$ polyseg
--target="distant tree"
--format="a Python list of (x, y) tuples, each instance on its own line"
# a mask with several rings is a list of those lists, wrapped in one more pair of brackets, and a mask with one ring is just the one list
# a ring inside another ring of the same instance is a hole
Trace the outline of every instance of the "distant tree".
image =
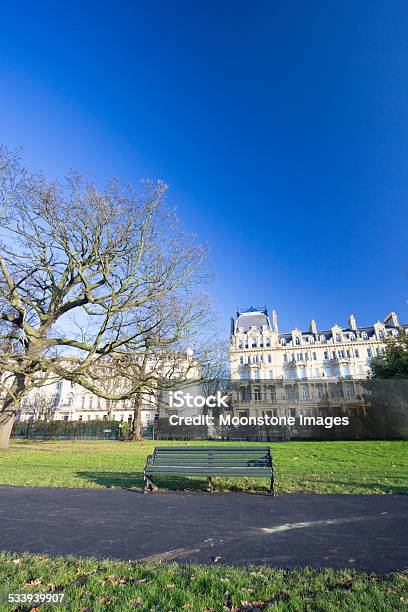
[(401, 333), (396, 337), (386, 341), (386, 351), (381, 356), (373, 358), (370, 365), (372, 378), (379, 379), (408, 379), (408, 334)]
[(43, 396), (39, 394), (35, 394), (34, 396), (22, 402), (22, 410), (29, 413), (33, 418), (33, 420), (42, 420), (47, 422), (52, 420), (58, 408), (58, 399), (54, 397)]
[[(2, 404), (0, 408), (0, 448), (7, 448), (13, 423), (21, 401), (33, 388), (54, 379), (65, 379), (78, 384), (99, 396), (114, 401), (139, 397), (146, 389), (146, 378), (139, 366), (145, 361), (155, 365), (155, 377), (165, 379), (172, 375), (172, 368), (162, 368), (167, 355), (185, 353), (190, 343), (191, 330), (203, 329), (210, 318), (207, 302), (202, 295), (202, 285), (209, 279), (205, 268), (206, 248), (184, 234), (173, 211), (169, 210), (165, 201), (167, 186), (161, 182), (143, 182), (141, 191), (113, 180), (103, 192), (75, 172), (62, 182), (48, 182), (43, 175), (31, 174), (22, 164), (18, 154), (0, 147), (0, 371), (2, 375)], [(125, 384), (107, 384), (107, 377), (121, 377), (124, 371), (129, 372), (129, 363), (139, 364), (125, 380)]]

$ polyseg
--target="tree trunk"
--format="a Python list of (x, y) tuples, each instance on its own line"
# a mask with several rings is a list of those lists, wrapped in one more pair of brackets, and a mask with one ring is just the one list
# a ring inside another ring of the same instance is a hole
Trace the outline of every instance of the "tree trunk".
[(0, 413), (0, 450), (7, 450), (9, 447), (9, 442), (13, 425), (14, 423), (15, 415), (14, 411), (9, 408), (1, 412)]
[(142, 427), (141, 420), (141, 415), (142, 397), (140, 393), (139, 393), (134, 396), (133, 406), (134, 414), (133, 412), (132, 433), (132, 439), (135, 441), (139, 441), (143, 440), (141, 431)]

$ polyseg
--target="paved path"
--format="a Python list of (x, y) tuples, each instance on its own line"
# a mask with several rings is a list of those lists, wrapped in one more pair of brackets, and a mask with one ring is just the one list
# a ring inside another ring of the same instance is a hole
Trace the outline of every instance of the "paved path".
[(300, 494), (282, 495), (274, 499), (263, 494), (221, 493), (162, 492), (144, 495), (138, 491), (118, 489), (61, 489), (0, 486), (0, 549), (8, 551), (118, 558), (122, 559), (211, 563), (215, 562), (242, 565), (250, 563), (284, 567), (302, 566), (325, 567), (347, 567), (384, 573), (408, 567), (408, 495), (312, 495)]

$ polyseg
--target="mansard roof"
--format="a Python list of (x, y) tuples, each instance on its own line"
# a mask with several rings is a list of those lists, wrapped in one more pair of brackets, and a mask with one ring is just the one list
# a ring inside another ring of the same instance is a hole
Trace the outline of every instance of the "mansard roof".
[(271, 330), (271, 325), (269, 319), (268, 314), (266, 309), (257, 309), (251, 306), (251, 308), (237, 312), (237, 316), (235, 322), (233, 333), (237, 332), (239, 328), (244, 332), (248, 332), (251, 327), (255, 327), (258, 331), (262, 331), (262, 326), (267, 326), (270, 332)]

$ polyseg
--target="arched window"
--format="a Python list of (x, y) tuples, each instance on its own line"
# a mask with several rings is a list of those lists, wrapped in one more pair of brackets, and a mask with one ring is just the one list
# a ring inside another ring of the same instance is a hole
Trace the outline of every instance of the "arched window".
[(312, 336), (308, 336), (308, 341), (310, 344), (314, 344), (315, 342), (315, 338)]
[(286, 344), (286, 340), (285, 338), (281, 338), (280, 342), (281, 346), (287, 345)]
[(320, 340), (321, 342), (325, 342), (326, 340), (326, 339), (325, 335), (321, 334), (320, 336)]
[(336, 342), (341, 342), (341, 337), (340, 333), (336, 333), (335, 338), (336, 336)]
[(363, 331), (361, 335), (362, 335), (362, 339), (366, 340), (368, 339), (368, 335), (367, 332)]
[(355, 337), (355, 333), (352, 332), (348, 334), (348, 337), (350, 341), (353, 340), (355, 340), (356, 336)]
[(71, 405), (73, 404), (73, 400), (74, 396), (73, 393), (68, 393), (67, 397), (66, 402), (67, 405)]
[(399, 334), (398, 330), (394, 329), (393, 328), (392, 332), (391, 332), (394, 337), (397, 337)]

